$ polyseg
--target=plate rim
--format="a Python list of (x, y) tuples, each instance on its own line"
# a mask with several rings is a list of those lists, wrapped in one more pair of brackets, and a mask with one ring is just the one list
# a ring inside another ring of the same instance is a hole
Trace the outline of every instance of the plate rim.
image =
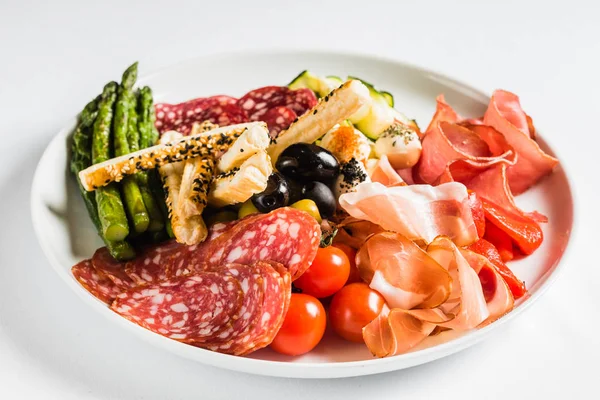
[[(403, 369), (422, 364), (451, 355), (479, 342), (496, 329), (520, 315), (548, 291), (565, 269), (565, 265), (572, 255), (572, 244), (577, 234), (580, 223), (574, 185), (571, 176), (570, 168), (566, 167), (560, 155), (560, 146), (554, 146), (553, 139), (541, 135), (544, 142), (561, 161), (560, 167), (563, 171), (572, 199), (572, 221), (563, 252), (558, 260), (552, 266), (553, 270), (536, 290), (516, 308), (495, 322), (484, 327), (470, 331), (455, 339), (418, 351), (385, 358), (375, 358), (367, 360), (330, 362), (297, 362), (265, 360), (222, 354), (199, 348), (194, 348), (151, 332), (115, 314), (101, 302), (92, 296), (67, 273), (60, 262), (54, 256), (39, 223), (41, 210), (36, 205), (36, 200), (41, 198), (40, 187), (41, 165), (48, 156), (51, 148), (66, 140), (75, 127), (78, 115), (59, 125), (63, 127), (48, 143), (36, 166), (30, 190), (30, 211), (36, 238), (48, 262), (65, 283), (82, 299), (106, 318), (130, 331), (156, 347), (160, 347), (187, 359), (222, 368), (266, 376), (305, 378), (334, 378), (367, 375)], [(368, 59), (378, 62), (392, 63), (425, 75), (429, 78), (460, 88), (463, 93), (467, 90), (470, 96), (483, 101), (490, 99), (490, 94), (464, 81), (453, 78), (434, 69), (391, 57), (365, 52), (361, 52), (315, 49), (256, 49), (258, 50), (221, 51), (188, 58), (153, 70), (139, 77), (138, 84), (142, 84), (155, 77), (167, 73), (171, 70), (204, 60), (218, 58), (237, 58), (263, 56), (307, 55), (323, 57), (343, 57)], [(184, 354), (191, 352), (199, 355), (194, 357)], [(328, 374), (322, 375), (323, 370), (328, 370)]]

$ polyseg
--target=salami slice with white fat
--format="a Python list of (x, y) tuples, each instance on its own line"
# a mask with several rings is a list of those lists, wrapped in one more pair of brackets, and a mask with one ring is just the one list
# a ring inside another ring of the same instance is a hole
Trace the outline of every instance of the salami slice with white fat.
[(205, 272), (189, 276), (173, 278), (156, 284), (141, 286), (119, 294), (111, 306), (112, 310), (129, 320), (147, 329), (172, 339), (196, 345), (205, 341), (231, 322), (233, 318), (237, 315), (242, 304), (243, 296), (241, 286), (233, 276), (212, 272)]
[(125, 272), (125, 264), (113, 258), (106, 247), (102, 247), (95, 252), (91, 260), (94, 269), (99, 273), (109, 278), (121, 291), (129, 289), (136, 286), (136, 284)]
[(129, 276), (136, 286), (155, 283), (179, 276), (187, 275), (189, 272), (186, 265), (186, 261), (191, 248), (180, 244), (172, 240), (159, 245), (146, 248), (133, 260), (124, 264), (124, 272)]
[(291, 109), (287, 107), (283, 106), (280, 106), (269, 109), (260, 120), (264, 121), (267, 125), (269, 130), (269, 134), (273, 139), (277, 137), (280, 132), (287, 129), (297, 118), (297, 114)]
[(72, 267), (71, 271), (76, 280), (89, 292), (101, 301), (109, 306), (121, 291), (107, 276), (95, 270), (92, 264), (91, 260), (84, 260)]
[(240, 348), (244, 348), (247, 344), (250, 330), (254, 328), (253, 324), (261, 310), (264, 293), (263, 280), (263, 269), (254, 265), (250, 266), (238, 264), (229, 264), (224, 266), (209, 268), (209, 270), (223, 275), (230, 276), (238, 281), (242, 290), (243, 296), (243, 300), (238, 313), (233, 319), (232, 323), (227, 325), (206, 342), (203, 346), (215, 351), (219, 351), (237, 355), (241, 354)]
[(237, 105), (237, 99), (229, 96), (220, 95), (206, 98), (197, 98), (183, 103), (175, 104), (160, 103), (155, 105), (156, 126), (160, 133), (172, 130), (175, 130), (185, 135), (190, 133), (194, 123), (208, 121), (223, 126), (240, 123), (248, 121), (247, 113)]
[(237, 102), (246, 113), (251, 121), (260, 121), (270, 109), (277, 107), (283, 106), (292, 110), (299, 116), (303, 114), (317, 104), (317, 98), (311, 90), (305, 89), (292, 90), (286, 87), (278, 86), (267, 86), (250, 91)]
[(254, 265), (263, 269), (263, 276), (262, 285), (264, 294), (262, 300), (260, 310), (252, 324), (252, 328), (246, 335), (242, 335), (238, 347), (236, 354), (245, 355), (265, 347), (269, 345), (273, 340), (281, 327), (288, 309), (291, 297), (291, 277), (287, 269), (280, 264), (274, 262), (260, 261)]
[(316, 255), (320, 240), (321, 233), (320, 226), (312, 216), (305, 212), (290, 208), (281, 208), (266, 214), (255, 214), (245, 218), (214, 240), (207, 244), (205, 261), (209, 264), (216, 265), (230, 263), (251, 264), (258, 261), (265, 260), (275, 261), (284, 265), (289, 271), (293, 280), (300, 276), (310, 265)]

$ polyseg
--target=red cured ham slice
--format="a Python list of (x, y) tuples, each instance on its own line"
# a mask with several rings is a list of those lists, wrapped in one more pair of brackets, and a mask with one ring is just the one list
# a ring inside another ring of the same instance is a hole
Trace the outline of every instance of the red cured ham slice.
[(525, 191), (543, 177), (551, 172), (559, 161), (543, 152), (535, 141), (531, 139), (527, 117), (521, 108), (518, 97), (508, 91), (496, 90), (493, 95), (484, 117), (484, 123), (493, 127), (505, 136), (506, 140), (518, 153), (516, 164), (508, 169), (507, 174), (508, 182), (513, 193), (517, 195)]
[(383, 310), (373, 321), (363, 328), (363, 338), (367, 346), (374, 356), (379, 357), (385, 357), (405, 353), (420, 343), (428, 336), (432, 333), (436, 326), (435, 324), (426, 321), (413, 315), (415, 311), (396, 309), (391, 310), (385, 305)]
[(110, 254), (106, 247), (102, 247), (95, 252), (91, 260), (95, 270), (99, 273), (109, 278), (121, 291), (129, 289), (135, 286), (134, 281), (125, 273), (124, 264), (114, 259)]
[(383, 232), (373, 236), (361, 247), (356, 257), (356, 262), (361, 278), (384, 297), (388, 305), (393, 308), (409, 309), (416, 308), (434, 308), (445, 302), (451, 294), (452, 280), (447, 270), (442, 267), (425, 252), (411, 241), (399, 234), (390, 232)]
[[(417, 167), (417, 174), (421, 181), (432, 184), (439, 180), (444, 181), (453, 181), (465, 182), (480, 172), (498, 163), (515, 164), (515, 154), (512, 148), (501, 134), (492, 128), (483, 126), (472, 126), (471, 129), (457, 124), (441, 121), (429, 131), (423, 140), (422, 148), (422, 154)], [(446, 177), (439, 177), (444, 174), (448, 175), (452, 178)]]
[(406, 184), (402, 178), (391, 165), (386, 155), (383, 155), (377, 162), (373, 169), (369, 173), (371, 181), (380, 183), (387, 187), (396, 186), (402, 186)]
[(305, 89), (291, 90), (286, 87), (276, 86), (267, 86), (250, 91), (245, 95), (239, 99), (238, 104), (248, 115), (251, 121), (261, 121), (269, 109), (282, 106), (292, 109), (299, 117), (317, 104), (317, 99), (313, 92), (309, 89)]
[(446, 122), (455, 123), (460, 121), (461, 119), (458, 115), (450, 105), (446, 103), (444, 95), (440, 94), (436, 99), (436, 111), (430, 123), (425, 132), (426, 135), (433, 129), (437, 128), (439, 122), (446, 121)]
[(91, 260), (84, 260), (72, 267), (71, 271), (76, 280), (89, 292), (101, 301), (109, 306), (121, 291), (107, 276), (95, 270), (92, 264)]
[(203, 246), (208, 246), (206, 253), (206, 262), (212, 265), (217, 265), (225, 263), (234, 263), (249, 264), (262, 260), (270, 260), (283, 264), (289, 271), (293, 279), (297, 278), (309, 267), (315, 256), (320, 242), (321, 232), (320, 227), (316, 220), (307, 213), (291, 208), (281, 208), (266, 214), (252, 215), (238, 222), (229, 230), (213, 241)]
[(477, 273), (469, 264), (460, 251), (448, 238), (442, 237), (438, 237), (435, 241), (430, 244), (427, 249), (427, 254), (435, 260), (443, 267), (447, 269), (451, 276), (453, 281), (453, 287), (452, 292), (447, 302), (440, 307), (446, 314), (453, 314), (454, 318), (447, 322), (440, 324), (443, 327), (459, 330), (466, 330), (475, 328), (489, 317), (490, 315), (483, 292), (482, 286)]
[(230, 276), (212, 272), (206, 272), (198, 275), (175, 278), (155, 284), (140, 286), (120, 294), (112, 304), (111, 309), (127, 319), (147, 329), (172, 339), (188, 343), (197, 344), (206, 340), (219, 331), (230, 322), (240, 309), (243, 297), (240, 285), (236, 279)]
[(478, 326), (482, 327), (491, 323), (498, 319), (510, 311), (514, 306), (514, 298), (511, 292), (510, 286), (498, 269), (485, 257), (468, 250), (461, 250), (461, 253), (478, 275), (481, 284), (489, 315), (489, 317)]
[(467, 189), (464, 185), (455, 182), (447, 183), (433, 187), (429, 185), (419, 185), (387, 187), (375, 182), (365, 182), (357, 186), (356, 192), (343, 194), (339, 199), (340, 206), (354, 218), (370, 221), (386, 230), (397, 232), (412, 240), (419, 240), (429, 243), (436, 237), (440, 235), (448, 236), (460, 246), (468, 245), (478, 239), (477, 231), (469, 205)]
[(363, 337), (369, 349), (375, 356), (382, 357), (398, 354), (408, 351), (437, 331), (451, 329), (462, 331), (484, 326), (496, 320), (511, 310), (514, 305), (514, 299), (508, 286), (492, 263), (484, 257), (469, 250), (460, 250), (447, 238), (439, 237), (427, 247), (427, 255), (432, 258), (452, 276), (452, 291), (448, 299), (438, 307), (413, 309), (391, 308), (386, 305), (378, 317), (363, 329)]
[(338, 225), (338, 232), (334, 238), (334, 243), (345, 244), (355, 249), (359, 249), (366, 241), (370, 237), (373, 235), (384, 231), (385, 230), (378, 225), (371, 222), (348, 217)]
[(259, 119), (263, 121), (267, 124), (271, 138), (276, 138), (281, 131), (288, 129), (291, 124), (297, 119), (297, 114), (291, 109), (287, 107), (283, 106), (279, 106), (270, 109)]

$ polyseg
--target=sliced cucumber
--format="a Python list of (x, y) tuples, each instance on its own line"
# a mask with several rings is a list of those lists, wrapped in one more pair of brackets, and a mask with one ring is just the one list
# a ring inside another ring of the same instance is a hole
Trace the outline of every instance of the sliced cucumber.
[(394, 107), (394, 98), (392, 94), (386, 91), (380, 91), (380, 93), (384, 98), (390, 107)]
[(344, 82), (339, 77), (333, 76), (329, 76), (325, 78), (320, 77), (313, 74), (309, 70), (304, 70), (286, 86), (293, 90), (304, 88), (309, 88), (319, 97), (323, 97), (330, 93), (334, 89)]

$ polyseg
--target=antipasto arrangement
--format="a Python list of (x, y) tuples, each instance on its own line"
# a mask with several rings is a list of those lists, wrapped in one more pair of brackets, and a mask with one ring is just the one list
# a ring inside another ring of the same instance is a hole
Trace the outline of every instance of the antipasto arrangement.
[(505, 263), (533, 253), (543, 241), (541, 225), (548, 220), (538, 212), (519, 210), (513, 199), (552, 172), (558, 161), (539, 149), (532, 119), (522, 110), (518, 96), (503, 90), (494, 91), (484, 116), (464, 119), (439, 95), (435, 114), (425, 130), (395, 108), (393, 95), (355, 77), (317, 76), (305, 70), (287, 85), (257, 88), (238, 98), (222, 95), (192, 99), (178, 104), (155, 103), (150, 87), (136, 87), (137, 63), (125, 70), (120, 83), (111, 82), (82, 111), (73, 137), (70, 166), (91, 219), (105, 246), (72, 268), (73, 276), (85, 289), (119, 315), (155, 333), (194, 346), (234, 355), (244, 355), (268, 346), (283, 354), (298, 355), (311, 351), (322, 339), (327, 323), (342, 339), (365, 343), (374, 356), (383, 357), (405, 353), (430, 336), (448, 330), (465, 331), (487, 325), (512, 310), (515, 300), (527, 295), (527, 288)]

